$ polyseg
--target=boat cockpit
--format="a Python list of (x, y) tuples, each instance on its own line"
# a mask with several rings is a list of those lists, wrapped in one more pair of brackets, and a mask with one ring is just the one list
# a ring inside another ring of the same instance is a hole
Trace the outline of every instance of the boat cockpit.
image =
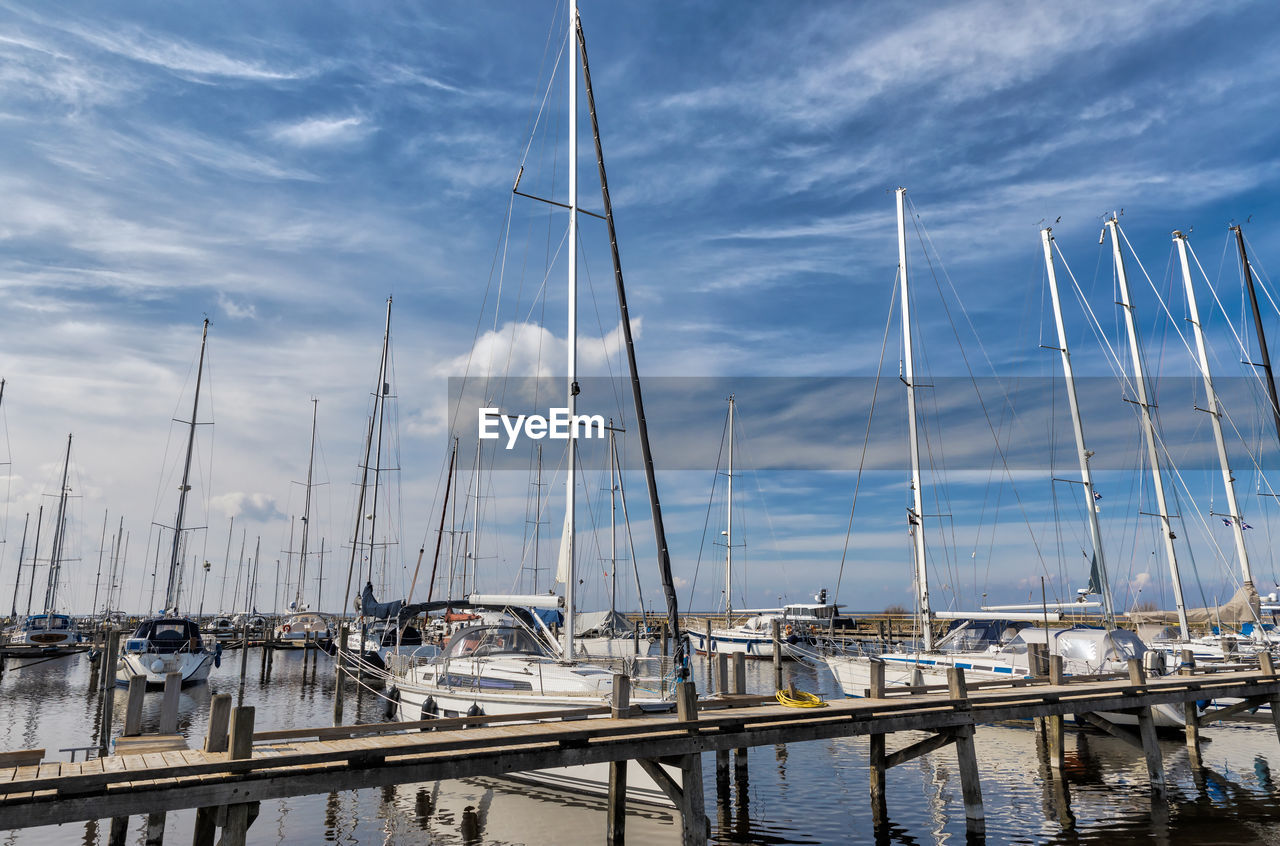
[(198, 625), (194, 621), (183, 618), (158, 618), (143, 621), (134, 633), (125, 643), (125, 652), (173, 653), (188, 651), (192, 652), (199, 651), (203, 645)]

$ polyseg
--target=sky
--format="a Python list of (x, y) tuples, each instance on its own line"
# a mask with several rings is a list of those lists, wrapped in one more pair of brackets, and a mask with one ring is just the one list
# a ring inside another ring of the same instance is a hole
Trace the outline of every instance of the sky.
[[(1108, 245), (1097, 243), (1105, 214), (1120, 211), (1134, 299), (1160, 401), (1169, 484), (1177, 489), (1188, 605), (1226, 598), (1240, 578), (1209, 436), (1170, 231), (1186, 231), (1203, 267), (1200, 307), (1223, 397), (1256, 583), (1265, 594), (1277, 582), (1269, 535), (1280, 527), (1266, 474), (1278, 455), (1250, 358), (1256, 353), (1227, 225), (1242, 223), (1263, 288), (1265, 326), (1276, 333), (1277, 180), (1280, 8), (1265, 3), (1163, 4), (586, 3), (581, 10), (641, 376), (647, 387), (659, 487), (680, 600), (694, 608), (723, 607), (724, 399), (736, 395), (734, 607), (763, 607), (828, 589), (857, 611), (911, 604), (900, 328), (891, 307), (897, 262), (893, 188), (908, 187), (916, 355), (923, 383), (928, 532), (935, 608), (1039, 599), (1041, 575), (1051, 596), (1071, 596), (1087, 577), (1087, 537), (1078, 486), (1056, 481), (1078, 473), (1048, 311), (1040, 228), (1053, 226), (1072, 351), (1098, 467), (1106, 557), (1121, 605), (1172, 603), (1133, 409), (1116, 361), (1127, 361)], [(531, 454), (485, 456), (475, 492), (475, 423), (448, 401), (462, 380), (534, 376), (565, 393), (567, 213), (511, 190), (567, 201), (566, 8), (553, 2), (461, 4), (0, 3), (0, 376), (6, 383), (0, 414), (0, 615), (9, 612), (25, 528), (29, 563), (39, 506), (45, 507), (34, 594), (40, 607), (67, 435), (73, 435), (60, 604), (80, 612), (101, 604), (116, 534), (122, 535), (118, 605), (134, 612), (157, 606), (152, 571), (162, 584), (182, 468), (202, 321), (211, 320), (183, 551), (185, 608), (230, 611), (245, 603), (236, 577), (258, 550), (257, 607), (281, 607), (292, 598), (315, 398), (317, 439), (309, 549), (325, 544), (323, 583), (313, 557), (303, 601), (338, 609), (372, 568), (350, 543), (389, 296), (392, 348), (378, 525), (373, 567), (381, 594), (423, 597), (434, 555), (453, 433), (459, 435), (459, 474), (434, 590), (470, 553), (483, 589), (547, 589), (563, 515), (564, 453), (546, 445), (541, 489), (529, 473)], [(660, 607), (652, 532), (626, 382), (607, 237), (602, 221), (580, 216), (579, 408), (619, 422), (630, 528), (645, 606)], [(578, 568), (585, 606), (608, 604), (607, 463), (600, 443), (583, 444)], [(584, 103), (578, 169), (582, 209), (600, 212), (599, 186)], [(630, 563), (617, 568), (619, 604), (636, 607)], [(24, 611), (30, 566), (15, 596)], [(536, 566), (528, 537), (540, 525)]]

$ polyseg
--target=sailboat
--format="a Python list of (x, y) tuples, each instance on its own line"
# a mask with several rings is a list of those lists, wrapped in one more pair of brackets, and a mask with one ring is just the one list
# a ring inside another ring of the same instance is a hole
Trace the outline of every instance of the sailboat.
[[(61, 476), (58, 505), (53, 530), (53, 537), (42, 614), (28, 614), (9, 636), (8, 645), (38, 649), (43, 653), (56, 654), (74, 651), (86, 638), (70, 615), (57, 613), (57, 594), (61, 577), (67, 516), (67, 502), (69, 494), (68, 477), (72, 440), (69, 433)], [(33, 554), (32, 584), (34, 582), (34, 558)]]
[(298, 577), (296, 595), (290, 606), (292, 613), (284, 617), (274, 630), (273, 645), (279, 648), (303, 648), (309, 645), (327, 648), (332, 637), (328, 620), (319, 613), (311, 610), (304, 600), (307, 566), (308, 543), (311, 520), (311, 499), (314, 464), (318, 400), (312, 398), (313, 410), (309, 456), (305, 489)]
[[(918, 607), (923, 618), (922, 649), (891, 651), (876, 655), (830, 654), (825, 660), (846, 696), (864, 696), (870, 684), (872, 662), (884, 663), (886, 686), (946, 684), (948, 668), (963, 668), (969, 677), (980, 680), (1008, 679), (1033, 675), (1029, 646), (1046, 643), (1050, 654), (1061, 655), (1066, 674), (1095, 674), (1123, 670), (1131, 658), (1144, 659), (1149, 650), (1134, 633), (1117, 628), (1049, 627), (1047, 623), (1062, 621), (1064, 604), (1045, 605), (1037, 612), (1025, 606), (989, 607), (980, 612), (933, 612), (930, 606), (925, 551), (923, 497), (916, 405), (905, 226), (905, 189), (897, 189), (900, 305), (903, 331), (903, 381), (907, 391), (909, 456), (911, 461), (913, 506), (907, 514), (912, 541)], [(1053, 263), (1051, 231), (1044, 229), (1042, 240), (1062, 361), (1081, 466), (1081, 484), (1090, 518), (1090, 532), (1094, 545), (1094, 580), (1102, 595), (1108, 618), (1113, 614), (1103, 559), (1089, 464), (1090, 453), (1085, 446)], [(1182, 715), (1170, 709), (1157, 709), (1156, 719), (1162, 724), (1181, 725)], [(934, 643), (934, 618), (954, 620), (952, 631)], [(1045, 621), (1045, 628), (1035, 628), (1032, 623)]]
[[(563, 584), (564, 595), (474, 595), (450, 607), (501, 612), (485, 614), (458, 629), (435, 658), (407, 660), (397, 659), (393, 665), (394, 694), (400, 719), (413, 720), (464, 714), (510, 714), (558, 708), (589, 707), (608, 702), (613, 692), (613, 669), (579, 660), (576, 642), (576, 443), (573, 434), (568, 438), (565, 507), (557, 580)], [(581, 50), (584, 79), (597, 147), (597, 155), (611, 236), (612, 214), (608, 198), (585, 47), (576, 0), (570, 0), (568, 37), (577, 41), (578, 50), (570, 50), (569, 95), (569, 202), (554, 204), (568, 209), (568, 243), (576, 246), (579, 203), (577, 184), (577, 59)], [(521, 778), (578, 792), (608, 793), (608, 766), (588, 765), (526, 773)], [(576, 415), (579, 386), (577, 375), (577, 248), (568, 250), (568, 346), (566, 380), (568, 414)], [(669, 798), (647, 773), (638, 774), (627, 783), (627, 800), (670, 806)], [(564, 622), (562, 637), (554, 638), (530, 608), (561, 610)], [(634, 695), (632, 704), (643, 709), (671, 710), (673, 703), (664, 696)], [(665, 554), (659, 509), (655, 508), (654, 522), (660, 556)], [(623, 329), (631, 355), (630, 332), (623, 299)], [(641, 442), (647, 464), (651, 464), (642, 421)], [(668, 774), (678, 783), (680, 771), (667, 767)], [(652, 474), (647, 473), (651, 497), (655, 501)], [(615, 252), (615, 280), (622, 286)], [(629, 357), (635, 390), (633, 357)], [(669, 568), (663, 586), (669, 588)], [(638, 407), (637, 420), (645, 419)]]
[(182, 538), (198, 414), (209, 321), (206, 317), (203, 326), (193, 405), (189, 425), (183, 474), (173, 534), (164, 606), (159, 614), (142, 621), (131, 637), (125, 639), (117, 669), (116, 683), (127, 686), (133, 676), (144, 676), (149, 687), (163, 685), (168, 674), (179, 672), (183, 686), (205, 681), (220, 655), (220, 645), (214, 651), (207, 648), (196, 621), (180, 613)]

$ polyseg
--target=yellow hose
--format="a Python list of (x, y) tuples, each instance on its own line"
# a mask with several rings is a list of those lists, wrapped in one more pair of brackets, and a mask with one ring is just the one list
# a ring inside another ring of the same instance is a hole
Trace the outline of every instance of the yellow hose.
[(829, 704), (814, 694), (802, 691), (784, 690), (778, 690), (775, 695), (778, 702), (784, 706), (798, 708), (814, 708), (825, 707)]

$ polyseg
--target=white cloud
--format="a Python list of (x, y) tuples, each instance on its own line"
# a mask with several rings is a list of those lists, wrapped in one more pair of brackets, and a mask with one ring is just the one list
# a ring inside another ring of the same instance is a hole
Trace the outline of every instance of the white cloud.
[(324, 146), (351, 143), (364, 137), (374, 130), (373, 126), (367, 125), (363, 117), (353, 115), (346, 117), (324, 117), (310, 118), (294, 123), (278, 125), (270, 133), (271, 137), (280, 142), (300, 147)]

